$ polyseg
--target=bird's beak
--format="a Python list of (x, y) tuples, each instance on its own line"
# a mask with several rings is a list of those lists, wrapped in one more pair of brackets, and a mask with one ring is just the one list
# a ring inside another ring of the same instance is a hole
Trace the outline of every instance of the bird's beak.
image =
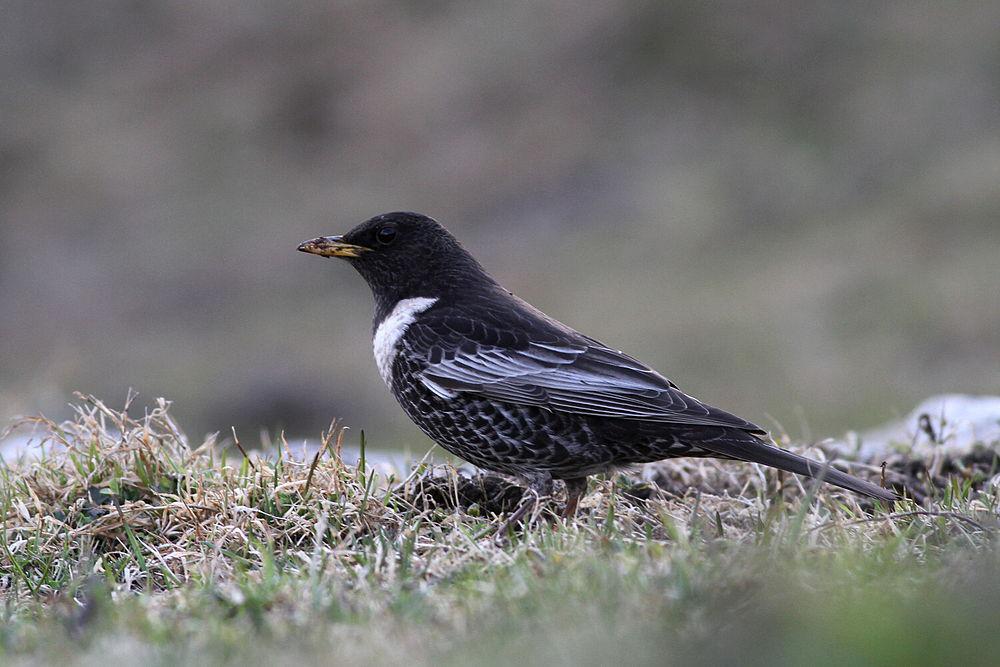
[(329, 236), (316, 238), (302, 243), (297, 247), (299, 251), (326, 257), (356, 258), (371, 249), (365, 247), (351, 244), (344, 242), (342, 236)]

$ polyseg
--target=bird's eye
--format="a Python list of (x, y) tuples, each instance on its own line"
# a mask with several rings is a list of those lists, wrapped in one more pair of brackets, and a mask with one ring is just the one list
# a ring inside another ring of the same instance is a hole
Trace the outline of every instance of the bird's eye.
[(383, 245), (390, 245), (395, 240), (397, 233), (395, 226), (383, 226), (376, 233), (376, 237), (379, 243)]

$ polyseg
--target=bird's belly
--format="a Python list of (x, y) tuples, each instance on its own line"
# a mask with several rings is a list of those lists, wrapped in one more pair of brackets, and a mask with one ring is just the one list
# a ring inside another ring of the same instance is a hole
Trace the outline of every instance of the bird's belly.
[(407, 383), (400, 387), (394, 383), (393, 393), (411, 420), (433, 440), (452, 453), (480, 467), (515, 474), (540, 471), (554, 472), (585, 467), (606, 468), (608, 464), (582, 420), (567, 420), (537, 408), (511, 405), (490, 400), (460, 395), (452, 399), (443, 399), (416, 383)]
[(444, 398), (428, 390), (414, 374), (408, 373), (405, 362), (399, 360), (393, 369), (392, 392), (411, 420), (432, 439), (453, 454), (480, 467), (516, 475), (546, 472), (557, 478), (574, 478), (602, 472), (614, 466), (658, 460), (672, 455), (668, 451), (674, 440), (668, 436), (613, 428), (608, 432), (608, 421), (571, 413), (555, 412), (535, 406), (510, 404), (480, 397), (470, 393), (459, 393), (453, 398)]

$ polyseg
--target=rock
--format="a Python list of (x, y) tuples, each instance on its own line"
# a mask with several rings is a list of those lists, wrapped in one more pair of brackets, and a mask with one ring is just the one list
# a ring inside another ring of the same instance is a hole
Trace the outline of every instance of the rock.
[(0, 441), (0, 456), (5, 462), (9, 463), (14, 461), (27, 452), (31, 452), (32, 439), (22, 436), (9, 436)]
[(977, 443), (995, 447), (1000, 445), (1000, 396), (981, 396), (957, 394), (944, 394), (925, 399), (906, 417), (860, 433), (849, 433), (845, 439), (824, 444), (824, 448), (831, 449), (842, 454), (851, 454), (863, 460), (872, 460), (896, 452), (905, 452), (915, 458), (928, 458), (934, 454), (956, 457), (971, 452)]

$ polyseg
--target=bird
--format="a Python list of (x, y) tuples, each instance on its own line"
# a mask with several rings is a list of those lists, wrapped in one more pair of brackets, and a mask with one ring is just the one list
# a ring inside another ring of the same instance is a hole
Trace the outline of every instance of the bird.
[(506, 289), (435, 219), (414, 212), (392, 212), (373, 217), (342, 235), (320, 237), (301, 243), (297, 250), (323, 257), (344, 259), (365, 279), (373, 295), (372, 343), (378, 373), (409, 418), (440, 447), (478, 467), (517, 478), (526, 484), (523, 500), (507, 522), (513, 523), (551, 497), (557, 479), (565, 485), (564, 519), (575, 516), (589, 476), (676, 457), (710, 457), (756, 463), (815, 478), (885, 502), (899, 498), (892, 491), (776, 446), (765, 430), (750, 421), (696, 399), (647, 364), (555, 320)]

